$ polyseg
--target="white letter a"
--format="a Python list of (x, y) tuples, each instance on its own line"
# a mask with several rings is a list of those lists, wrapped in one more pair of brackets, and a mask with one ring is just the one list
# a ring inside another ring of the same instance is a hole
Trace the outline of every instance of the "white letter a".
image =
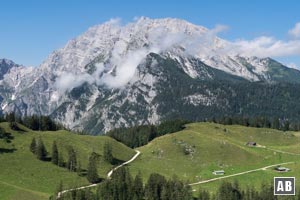
[(279, 181), (277, 187), (277, 191), (284, 191), (284, 189), (283, 182), (281, 181)]

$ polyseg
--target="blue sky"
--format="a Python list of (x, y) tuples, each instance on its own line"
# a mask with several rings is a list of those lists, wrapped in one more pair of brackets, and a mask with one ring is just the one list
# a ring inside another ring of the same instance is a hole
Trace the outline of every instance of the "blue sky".
[[(219, 36), (230, 41), (243, 40), (252, 40), (257, 37), (266, 36), (282, 41), (290, 41), (292, 37), (288, 33), (300, 19), (300, 0), (279, 1), (253, 0), (250, 1), (234, 0), (219, 1), (215, 0), (204, 1), (196, 0), (183, 1), (177, 0), (153, 0), (149, 1), (133, 0), (124, 1), (118, 0), (103, 1), (97, 0), (29, 0), (25, 1), (15, 0), (2, 0), (0, 10), (0, 58), (6, 58), (11, 59), (20, 64), (37, 66), (53, 51), (58, 48), (63, 47), (66, 42), (87, 30), (91, 26), (102, 23), (112, 18), (121, 18), (123, 23), (131, 22), (134, 17), (144, 16), (152, 18), (172, 17), (181, 18), (196, 24), (211, 28), (218, 24), (229, 26), (229, 30), (220, 34)], [(300, 67), (300, 53), (297, 55), (289, 55), (279, 56), (276, 58), (285, 63), (293, 63)]]

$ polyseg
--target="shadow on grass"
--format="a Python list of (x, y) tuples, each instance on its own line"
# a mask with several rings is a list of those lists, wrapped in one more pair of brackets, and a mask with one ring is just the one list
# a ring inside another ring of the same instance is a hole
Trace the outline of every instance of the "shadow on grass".
[(0, 154), (7, 153), (12, 153), (18, 149), (12, 148), (13, 149), (0, 148)]
[(125, 162), (124, 160), (120, 160), (115, 158), (114, 157), (111, 164), (115, 166), (115, 165), (119, 165)]
[(47, 157), (45, 158), (41, 161), (50, 162), (51, 162), (52, 158), (51, 157)]

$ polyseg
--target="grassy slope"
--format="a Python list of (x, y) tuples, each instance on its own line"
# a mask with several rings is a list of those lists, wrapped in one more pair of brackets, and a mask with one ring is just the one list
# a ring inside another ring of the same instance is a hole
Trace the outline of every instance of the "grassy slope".
[[(196, 123), (187, 125), (187, 129), (176, 133), (163, 136), (154, 140), (147, 145), (139, 148), (142, 153), (140, 157), (130, 165), (130, 171), (134, 174), (141, 170), (145, 180), (151, 172), (157, 172), (169, 177), (176, 175), (180, 178), (190, 182), (195, 182), (217, 177), (211, 174), (213, 170), (224, 169), (227, 175), (254, 169), (273, 164), (289, 161), (299, 161), (300, 156), (277, 153), (267, 149), (246, 147), (245, 143), (249, 141), (254, 141), (261, 145), (267, 146), (267, 147), (296, 153), (300, 153), (300, 138), (298, 133), (288, 132), (285, 133), (280, 131), (269, 129), (248, 128), (241, 126), (227, 126), (210, 123)], [(291, 172), (279, 174), (271, 169), (261, 172), (256, 172), (251, 174), (239, 176), (228, 180), (239, 179), (244, 186), (249, 182), (259, 186), (262, 181), (271, 182), (274, 176), (295, 176), (299, 178), (300, 164), (299, 163), (286, 166), (292, 169)], [(194, 147), (195, 152), (193, 156), (184, 154), (181, 147), (183, 143)], [(213, 191), (221, 181), (200, 185), (203, 187)], [(195, 185), (194, 190), (200, 187)]]
[[(65, 185), (84, 185), (88, 184), (85, 177), (80, 177), (75, 173), (68, 172), (65, 168), (58, 167), (49, 162), (44, 162), (37, 160), (29, 150), (29, 146), (33, 137), (42, 137), (48, 151), (51, 152), (52, 141), (57, 140), (59, 151), (63, 152), (65, 160), (67, 157), (67, 150), (69, 145), (73, 146), (77, 153), (78, 159), (84, 169), (86, 169), (88, 158), (91, 152), (94, 151), (102, 156), (104, 142), (105, 143), (107, 141), (111, 143), (113, 148), (113, 155), (120, 160), (129, 160), (135, 153), (133, 150), (118, 142), (108, 137), (102, 136), (85, 136), (73, 134), (67, 131), (47, 132), (37, 132), (29, 130), (23, 133), (13, 131), (9, 129), (7, 123), (0, 123), (0, 126), (13, 134), (14, 138), (11, 144), (6, 144), (2, 141), (0, 141), (0, 148), (4, 148), (9, 149), (14, 148), (17, 150), (12, 153), (4, 153), (0, 154), (0, 199), (16, 199), (20, 200), (25, 199), (48, 199), (49, 195), (53, 193), (61, 179)], [(98, 171), (101, 177), (105, 177), (107, 172), (113, 167), (102, 160), (99, 165)]]

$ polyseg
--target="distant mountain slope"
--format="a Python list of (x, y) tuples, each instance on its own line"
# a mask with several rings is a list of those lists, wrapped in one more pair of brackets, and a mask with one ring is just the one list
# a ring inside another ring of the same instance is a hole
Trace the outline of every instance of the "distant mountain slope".
[[(225, 115), (234, 114), (278, 116), (283, 117), (298, 117), (298, 106), (296, 102), (298, 87), (293, 85), (300, 83), (300, 72), (294, 69), (290, 69), (270, 58), (261, 58), (250, 56), (235, 55), (226, 51), (227, 46), (231, 43), (213, 35), (209, 29), (189, 23), (183, 20), (170, 18), (158, 19), (141, 18), (135, 22), (122, 26), (113, 20), (89, 29), (83, 34), (69, 41), (66, 46), (55, 51), (37, 68), (29, 68), (19, 67), (12, 70), (2, 69), (6, 74), (0, 82), (0, 94), (1, 112), (9, 112), (14, 111), (22, 115), (40, 114), (49, 115), (73, 129), (84, 130), (94, 134), (102, 133), (115, 127), (149, 123), (157, 123), (162, 120), (175, 117), (184, 117), (190, 119), (199, 119), (215, 115)], [(272, 105), (279, 109), (273, 111)], [(291, 104), (296, 108), (291, 110)]]

